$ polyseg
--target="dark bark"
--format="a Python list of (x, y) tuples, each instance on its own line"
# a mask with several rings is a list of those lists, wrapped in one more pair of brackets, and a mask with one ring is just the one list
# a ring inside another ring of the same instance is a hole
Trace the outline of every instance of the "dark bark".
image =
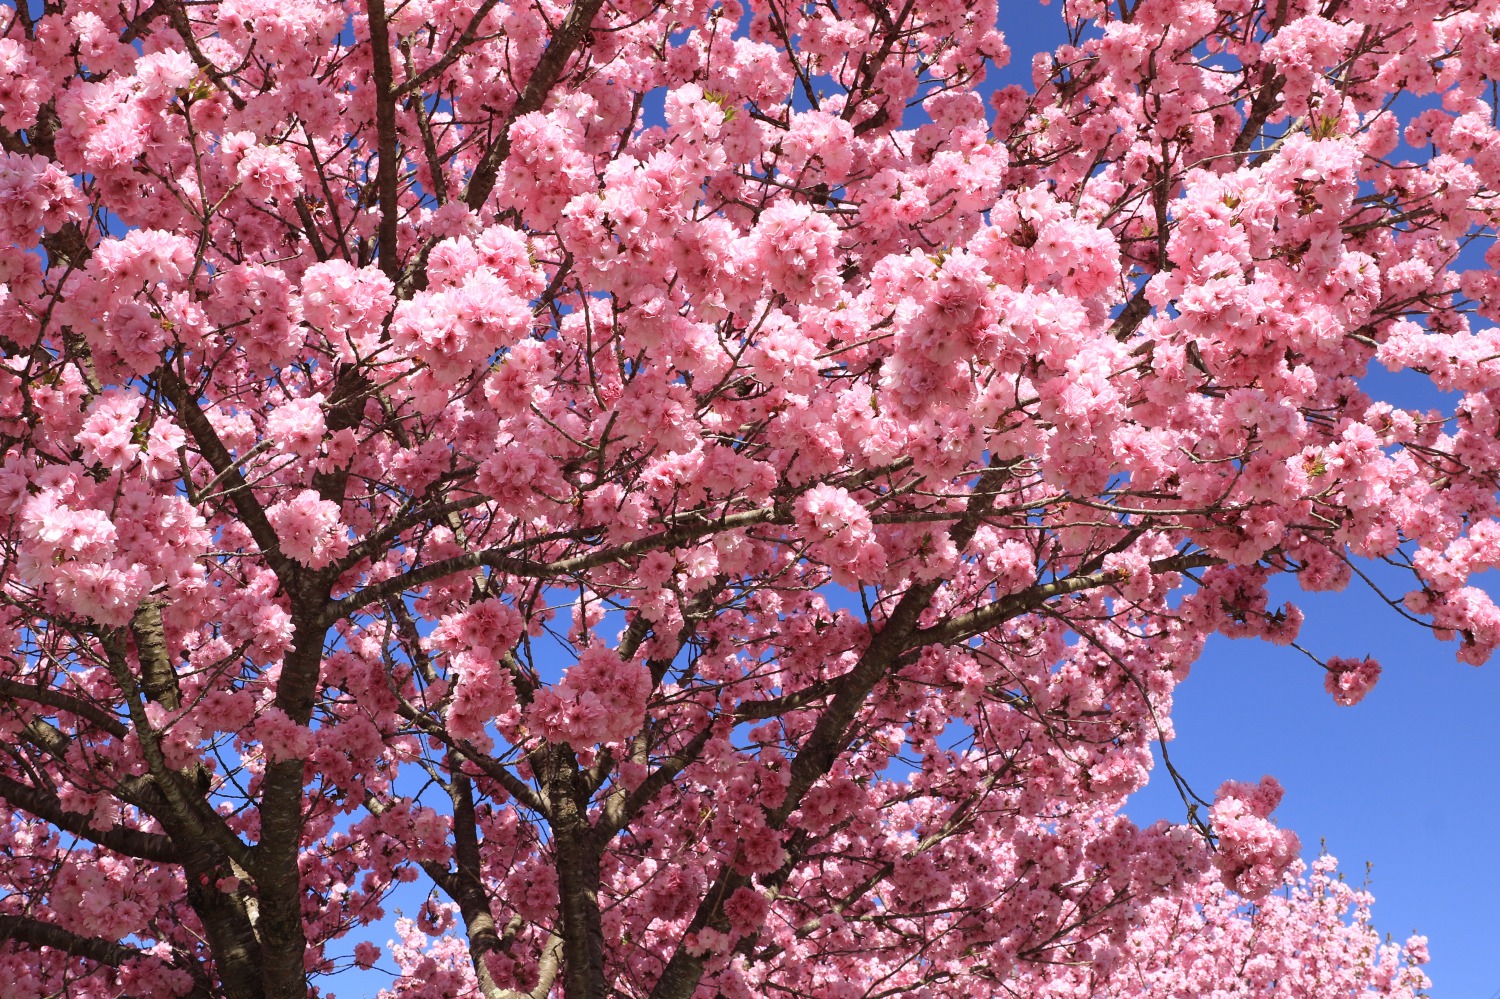
[(589, 823), (587, 805), (577, 761), (570, 747), (565, 744), (553, 747), (546, 755), (544, 779), (551, 799), (554, 863), (557, 870), (562, 944), (562, 975), (566, 999), (603, 999), (609, 994), (604, 971), (604, 945), (599, 899), (601, 853), (596, 835)]
[(123, 855), (160, 863), (178, 863), (182, 856), (170, 837), (119, 826), (106, 830), (94, 828), (88, 815), (67, 810), (56, 796), (49, 791), (23, 784), (0, 773), (0, 796), (13, 808), (27, 812), (69, 833)]
[(495, 983), (486, 963), (486, 955), (507, 949), (510, 940), (503, 936), (494, 918), (483, 881), (472, 782), (460, 772), (462, 762), (456, 753), (450, 753), (448, 759), (453, 772), (450, 793), (454, 808), (453, 820), (456, 872), (445, 873), (439, 884), (458, 905), (465, 924), (471, 961), (482, 992), (488, 997), (502, 996), (506, 992)]
[(129, 731), (117, 718), (92, 703), (52, 687), (0, 678), (0, 698), (12, 704), (25, 701), (75, 715), (116, 738), (124, 739)]
[(291, 590), (298, 578), (297, 566), (280, 553), (279, 538), (228, 449), (224, 445), (209, 419), (199, 406), (195, 392), (170, 368), (164, 367), (157, 374), (159, 390), (172, 403), (176, 416), (219, 481), (221, 494), (228, 499), (238, 520), (248, 529), (266, 561), (286, 588)]
[(476, 166), (465, 193), (464, 202), (473, 210), (480, 211), (494, 188), (500, 167), (508, 157), (510, 149), (510, 128), (519, 117), (541, 109), (570, 59), (580, 47), (595, 16), (603, 4), (603, 0), (575, 0), (561, 24), (553, 34), (545, 51), (511, 109), (500, 124), (494, 140)]
[[(249, 858), (248, 849), (225, 824), (204, 796), (197, 767), (190, 773), (168, 768), (142, 702), (145, 681), (136, 679), (127, 661), (122, 636), (113, 634), (101, 637), (113, 678), (125, 697), (152, 783), (160, 794), (160, 808), (154, 814), (178, 850), (186, 885), (188, 902), (204, 926), (225, 999), (266, 999), (261, 976), (262, 949), (249, 911), (252, 904), (242, 888), (232, 893), (219, 889), (219, 880), (234, 875), (237, 862), (243, 871)], [(176, 682), (162, 680), (171, 669), (164, 643), (152, 639), (152, 614), (144, 611), (136, 617), (146, 641), (137, 636), (137, 656), (142, 676), (160, 679), (166, 696), (176, 699)]]
[[(298, 860), (305, 823), (303, 809), (305, 760), (287, 757), (267, 766), (260, 803), (261, 839), (254, 851), (254, 869), (258, 891), (259, 923), (257, 928), (263, 955), (263, 979), (266, 999), (306, 999), (307, 987), (304, 959), (307, 944), (302, 919), (302, 885)], [(322, 660), (323, 629), (315, 624), (300, 623), (294, 627), (292, 651), (285, 657), (274, 703), (292, 722), (305, 727), (311, 719)]]
[(378, 237), (378, 255), (380, 270), (395, 282), (400, 275), (398, 236), (399, 210), (399, 173), (400, 149), (396, 123), (393, 67), (388, 26), (384, 0), (367, 0), (368, 21), (370, 34), (378, 157), (376, 184), (380, 210)]
[(0, 915), (0, 942), (17, 941), (36, 947), (48, 947), (70, 955), (113, 967), (117, 967), (126, 962), (144, 956), (144, 952), (111, 940), (83, 936), (51, 923), (23, 916)]
[[(144, 951), (108, 939), (83, 936), (56, 925), (25, 916), (0, 915), (0, 943), (15, 941), (39, 948), (48, 948), (111, 967), (118, 967), (129, 961), (148, 957)], [(188, 969), (194, 978), (194, 987), (183, 999), (216, 999), (202, 968), (194, 965)]]

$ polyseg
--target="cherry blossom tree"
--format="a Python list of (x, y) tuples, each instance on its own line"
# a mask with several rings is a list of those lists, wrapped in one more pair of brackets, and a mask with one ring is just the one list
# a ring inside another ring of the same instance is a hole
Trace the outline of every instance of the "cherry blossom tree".
[[(386, 997), (509, 999), (1278, 995), (1411, 997), (1424, 988), (1425, 941), (1380, 944), (1368, 902), (1270, 820), (1282, 790), (1271, 778), (1185, 797), (1183, 823), (1137, 827), (1121, 811), (1171, 737), (1171, 696), (1214, 633), (1294, 643), (1302, 614), (1267, 595), (1277, 576), (1318, 591), (1405, 574), (1388, 603), (1478, 664), (1500, 643), (1500, 613), (1470, 577), (1500, 561), (1500, 248), (1478, 258), (1498, 219), (1500, 7), (1494, 0), (1066, 0), (1067, 45), (1031, 56), (1031, 86), (994, 84), (1011, 55), (992, 0), (194, 0), (16, 0), (0, 13), (0, 699), (0, 969), (8, 996), (304, 999), (358, 966)], [(1370, 394), (1372, 368), (1407, 369), (1458, 401), (1422, 412)], [(1355, 704), (1380, 676), (1373, 659), (1318, 661), (1337, 702)], [(391, 892), (426, 898), (387, 944)]]

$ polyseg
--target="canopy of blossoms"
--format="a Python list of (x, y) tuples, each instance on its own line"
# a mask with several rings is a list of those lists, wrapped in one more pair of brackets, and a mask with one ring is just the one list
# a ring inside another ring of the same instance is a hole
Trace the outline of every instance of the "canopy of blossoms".
[[(1407, 580), (1389, 602), (1479, 664), (1500, 644), (1500, 612), (1471, 578), (1500, 561), (1500, 296), (1497, 0), (1066, 0), (1067, 44), (1029, 58), (1030, 86), (993, 83), (1013, 55), (993, 0), (119, 0), (19, 0), (0, 12), (0, 958), (8, 997), (298, 999), (356, 988), (394, 999), (885, 999), (1416, 996), (1426, 943), (1382, 944), (1361, 893), (1270, 819), (1282, 790), (1271, 777), (1185, 797), (1183, 823), (1137, 827), (1121, 811), (1172, 734), (1172, 695), (1214, 633), (1294, 643), (1303, 615), (1267, 595), (1275, 576), (1312, 590), (1342, 589), (1375, 560)], [(1420, 411), (1369, 394), (1374, 368), (1412, 371), (1455, 402)], [(1320, 661), (1332, 699), (1354, 705), (1380, 677), (1374, 660)], [(425, 900), (391, 931), (393, 891)]]

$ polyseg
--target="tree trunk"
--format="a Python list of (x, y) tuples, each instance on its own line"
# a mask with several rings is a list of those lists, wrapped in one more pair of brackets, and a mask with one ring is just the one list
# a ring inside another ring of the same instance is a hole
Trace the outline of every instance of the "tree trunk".
[(559, 909), (562, 933), (563, 976), (565, 999), (604, 999), (609, 994), (604, 971), (604, 943), (598, 896), (600, 881), (600, 851), (587, 814), (587, 798), (582, 798), (582, 785), (575, 757), (570, 748), (563, 744), (549, 754), (555, 862), (559, 885)]

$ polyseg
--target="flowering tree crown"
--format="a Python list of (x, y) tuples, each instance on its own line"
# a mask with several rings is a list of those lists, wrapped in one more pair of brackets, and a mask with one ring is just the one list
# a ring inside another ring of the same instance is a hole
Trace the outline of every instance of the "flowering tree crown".
[[(1011, 58), (993, 0), (406, 0), (20, 0), (0, 15), (0, 736), (0, 970), (11, 996), (303, 999), (351, 963), (384, 970), (387, 997), (631, 999), (1235, 995), (1410, 996), (1424, 987), (1425, 943), (1380, 946), (1358, 894), (1271, 821), (1280, 785), (1228, 782), (1178, 824), (1139, 828), (1119, 812), (1171, 735), (1171, 695), (1213, 633), (1294, 642), (1301, 612), (1269, 603), (1272, 577), (1338, 590), (1375, 558), (1411, 577), (1390, 602), (1480, 662), (1500, 643), (1500, 612), (1469, 577), (1499, 562), (1500, 250), (1463, 252), (1496, 229), (1500, 7), (1492, 0), (1067, 0), (1067, 45), (1032, 56), (1030, 87), (985, 82)], [(1370, 395), (1374, 366), (1415, 371), (1456, 400), (1450, 411), (1416, 410)], [(1337, 657), (1321, 663), (1332, 698), (1353, 705), (1379, 679), (1378, 663)], [(388, 951), (370, 927), (402, 881), (429, 893)]]

